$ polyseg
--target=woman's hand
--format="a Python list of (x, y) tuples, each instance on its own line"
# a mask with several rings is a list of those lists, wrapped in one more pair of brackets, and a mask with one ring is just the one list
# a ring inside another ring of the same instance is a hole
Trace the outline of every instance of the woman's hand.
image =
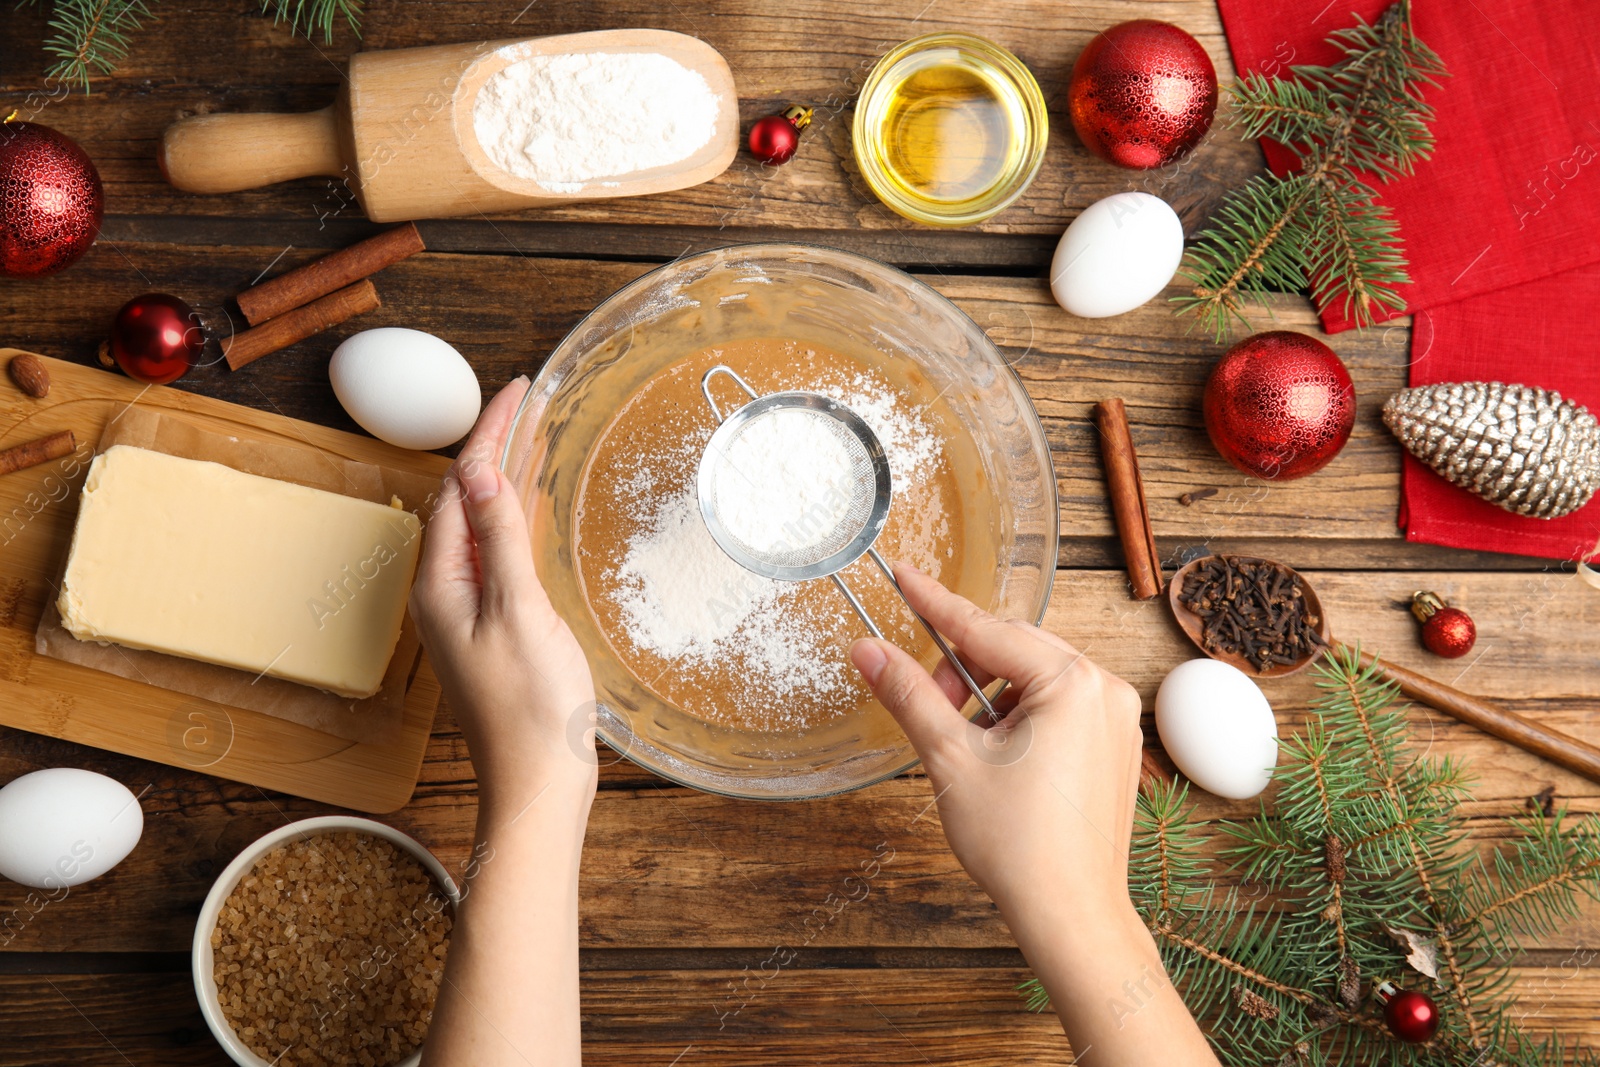
[(597, 771), (590, 728), (595, 691), (584, 654), (565, 622), (555, 613), (535, 573), (528, 528), (519, 497), (497, 465), (514, 414), (529, 386), (525, 377), (508, 385), (490, 402), (442, 484), (439, 502), (428, 525), (424, 550), (411, 597), (411, 610), (451, 708), (469, 746), (484, 802), (525, 803), (534, 792), (549, 787), (587, 804), (594, 791)]
[(862, 639), (852, 647), (851, 658), (907, 735), (923, 761), (934, 788), (945, 833), (962, 865), (1006, 913), (1019, 907), (1040, 887), (1073, 884), (1075, 898), (1105, 915), (1128, 912), (1127, 863), (1141, 748), (1139, 697), (1128, 684), (1097, 666), (1062, 639), (1028, 623), (999, 621), (910, 566), (898, 565), (894, 571), (911, 604), (958, 648), (980, 685), (996, 677), (1009, 678), (1015, 706), (999, 724), (989, 727), (967, 721), (956, 709), (969, 695), (949, 663), (942, 663), (931, 677), (908, 653), (885, 641)]
[(986, 729), (959, 715), (968, 693), (950, 664), (941, 664), (931, 676), (909, 655), (889, 642), (863, 639), (852, 646), (852, 659), (911, 740), (927, 768), (948, 842), (969, 873), (994, 899), (1036, 976), (1042, 982), (1080, 1061), (1104, 1067), (1216, 1067), (1216, 1058), (1164, 971), (1156, 943), (1129, 900), (1127, 866), (1141, 752), (1140, 703), (1134, 690), (1052, 634), (1025, 623), (999, 621), (912, 568), (899, 566), (895, 573), (911, 604), (958, 648), (980, 685), (998, 676), (1010, 679), (1015, 705), (1001, 722)]
[(578, 987), (578, 878), (584, 830), (598, 774), (590, 724), (595, 695), (587, 661), (570, 630), (554, 611), (538, 579), (522, 504), (497, 465), (505, 437), (529, 382), (524, 377), (508, 385), (490, 402), (443, 484), (410, 600), (412, 612), (473, 759), (479, 782), (477, 837), (463, 883), (446, 968), (423, 1055), (426, 1064), (520, 1067), (533, 1062), (576, 1067), (582, 1060)]

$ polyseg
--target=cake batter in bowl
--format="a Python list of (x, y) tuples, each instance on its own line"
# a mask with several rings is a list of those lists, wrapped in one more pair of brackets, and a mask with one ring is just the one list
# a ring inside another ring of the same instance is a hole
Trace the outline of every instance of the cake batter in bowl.
[[(824, 393), (863, 417), (882, 442), (893, 472), (894, 500), (877, 548), (887, 557), (912, 562), (994, 614), (1037, 622), (1043, 615), (1057, 558), (1058, 514), (1054, 475), (1043, 430), (1021, 383), (981, 329), (943, 296), (901, 271), (856, 255), (807, 244), (732, 246), (675, 261), (635, 280), (602, 303), (556, 347), (522, 403), (501, 463), (526, 505), (540, 580), (588, 653), (597, 690), (596, 730), (607, 745), (662, 777), (707, 791), (754, 799), (796, 799), (841, 793), (899, 774), (917, 762), (910, 745), (847, 660), (849, 645), (866, 630), (830, 582), (776, 583), (742, 570), (714, 546), (695, 505), (693, 476), (717, 422), (701, 393), (702, 377), (713, 365), (729, 366), (759, 391), (806, 390)], [(871, 564), (860, 560), (844, 573), (888, 636), (932, 667), (940, 654)], [(590, 719), (579, 710), (571, 732), (574, 745), (586, 744)], [(719, 396), (725, 410), (749, 399), (731, 390)]]

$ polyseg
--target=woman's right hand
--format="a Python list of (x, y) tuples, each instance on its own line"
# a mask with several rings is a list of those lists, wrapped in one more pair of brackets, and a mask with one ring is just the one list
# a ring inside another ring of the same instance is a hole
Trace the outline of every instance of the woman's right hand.
[(949, 663), (941, 663), (932, 676), (904, 650), (885, 640), (861, 639), (851, 649), (852, 660), (905, 732), (926, 766), (948, 842), (968, 872), (1010, 918), (1038, 893), (1068, 891), (1085, 918), (1127, 919), (1131, 914), (1127, 884), (1127, 859), (1141, 755), (1140, 700), (1130, 685), (1102, 669), (1062, 639), (1032, 625), (997, 620), (916, 569), (902, 564), (894, 572), (910, 603), (958, 649), (980, 685), (996, 677), (1009, 678), (1015, 705), (1000, 723), (989, 727), (967, 721), (957, 709), (970, 695)]

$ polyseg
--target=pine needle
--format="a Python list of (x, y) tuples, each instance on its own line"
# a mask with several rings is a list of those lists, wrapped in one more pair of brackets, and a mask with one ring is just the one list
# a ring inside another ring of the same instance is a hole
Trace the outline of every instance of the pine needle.
[(1235, 322), (1250, 328), (1245, 300), (1273, 291), (1309, 291), (1320, 312), (1336, 307), (1359, 326), (1368, 326), (1382, 313), (1404, 309), (1397, 289), (1410, 281), (1397, 224), (1369, 183), (1408, 174), (1432, 152), (1433, 138), (1427, 126), (1434, 114), (1420, 94), (1446, 72), (1440, 60), (1412, 31), (1409, 0), (1400, 0), (1371, 25), (1361, 22), (1328, 38), (1344, 59), (1329, 67), (1297, 66), (1284, 79), (1252, 74), (1231, 87), (1235, 124), (1247, 137), (1270, 139), (1290, 149), (1302, 163), (1296, 174), (1258, 176), (1226, 198), (1207, 228), (1196, 237), (1182, 272), (1192, 285), (1192, 293), (1174, 299), (1179, 311), (1195, 314), (1220, 342)]
[[(44, 51), (57, 60), (46, 72), (46, 79), (80, 86), (89, 93), (91, 75), (110, 74), (128, 53), (130, 35), (142, 25), (143, 20), (153, 17), (143, 0), (54, 0), (48, 25), (52, 33), (44, 43)], [(31, 6), (35, 0), (20, 0), (19, 6)]]
[[(46, 79), (80, 86), (89, 93), (92, 76), (109, 75), (128, 57), (131, 37), (147, 19), (154, 18), (145, 0), (53, 0), (48, 26), (51, 32), (42, 47), (56, 61), (46, 72)], [(275, 23), (288, 21), (292, 30), (310, 39), (315, 31), (321, 30), (325, 43), (331, 43), (336, 22), (342, 19), (359, 38), (363, 0), (262, 0), (262, 12), (272, 11)], [(32, 6), (37, 0), (18, 0), (18, 7)]]
[(273, 13), (274, 23), (288, 22), (292, 30), (310, 39), (316, 29), (322, 32), (324, 43), (332, 43), (335, 23), (342, 18), (359, 38), (363, 0), (262, 0), (261, 11)]

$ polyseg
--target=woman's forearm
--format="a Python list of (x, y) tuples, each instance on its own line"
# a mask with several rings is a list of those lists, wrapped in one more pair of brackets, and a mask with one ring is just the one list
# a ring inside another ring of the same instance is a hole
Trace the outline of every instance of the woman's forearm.
[(1002, 910), (1027, 960), (1049, 995), (1078, 1061), (1092, 1067), (1216, 1067), (1216, 1058), (1166, 973), (1152, 935), (1126, 900), (1094, 909), (1064, 894), (1051, 894)]
[(481, 801), (475, 847), (451, 939), (446, 969), (425, 1048), (424, 1063), (430, 1067), (528, 1067), (578, 1067), (581, 1057), (578, 975), (578, 871), (590, 797), (557, 796), (554, 786), (540, 793), (535, 785), (520, 793), (486, 793)]

